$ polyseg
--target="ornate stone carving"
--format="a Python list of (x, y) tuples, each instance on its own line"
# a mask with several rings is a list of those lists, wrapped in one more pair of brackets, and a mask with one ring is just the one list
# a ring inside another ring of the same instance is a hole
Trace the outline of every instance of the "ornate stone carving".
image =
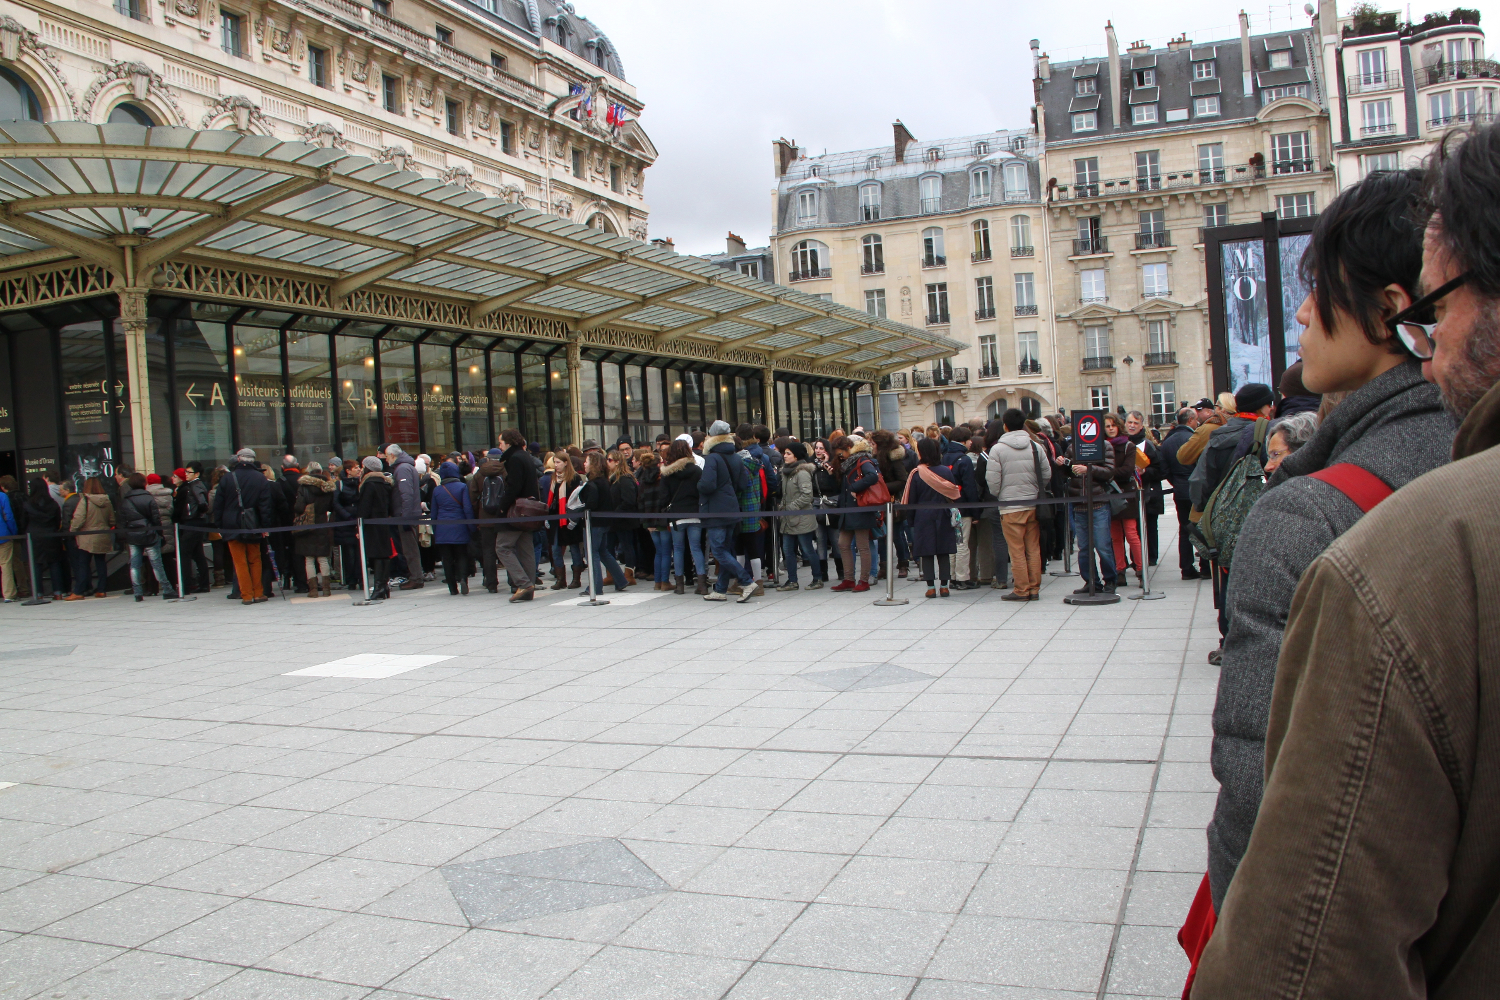
[(475, 184), (472, 172), (469, 168), (461, 165), (449, 166), (441, 175), (442, 183), (461, 187), (467, 190), (475, 190)]
[(573, 211), (573, 203), (570, 197), (562, 196), (555, 199), (552, 204), (555, 214), (563, 218), (571, 218)]
[(486, 131), (491, 130), (492, 112), (490, 107), (486, 105), (477, 108), (474, 112), (474, 116), (479, 128)]
[(52, 78), (54, 83), (66, 97), (75, 119), (82, 117), (76, 95), (64, 75), (55, 53), (50, 47), (42, 43), (38, 35), (28, 29), (12, 16), (0, 16), (0, 60), (14, 62), (24, 53), (35, 57)]
[(185, 17), (197, 17), (199, 13), (200, 7), (198, 0), (175, 0), (175, 8), (178, 13)]
[(348, 151), (348, 143), (341, 131), (330, 123), (323, 122), (309, 124), (299, 129), (298, 136), (301, 141), (327, 148), (333, 148)]
[(505, 184), (500, 186), (498, 190), (499, 196), (503, 201), (514, 204), (524, 204), (524, 189), (521, 185), (513, 184)]
[(541, 149), (541, 136), (538, 130), (534, 128), (529, 131), (527, 138), (527, 144), (529, 148), (536, 150)]
[(562, 138), (557, 135), (550, 135), (550, 148), (553, 159), (562, 159), (564, 152), (564, 148)]
[(248, 132), (252, 131), (267, 135), (274, 134), (274, 127), (258, 105), (254, 104), (249, 98), (241, 95), (228, 95), (212, 101), (200, 124), (200, 129), (209, 129), (212, 121), (224, 115), (232, 115), (236, 131)]
[(434, 104), (434, 88), (427, 86), (423, 86), (419, 84), (417, 90), (417, 103), (424, 108), (431, 109)]
[(185, 117), (175, 96), (166, 84), (163, 78), (144, 63), (129, 61), (116, 61), (101, 71), (85, 93), (82, 103), (80, 117), (87, 118), (92, 117), (95, 104), (102, 90), (115, 81), (126, 81), (130, 83), (133, 96), (140, 100), (153, 98), (169, 108), (175, 120), (172, 124), (185, 124)]
[(352, 58), (349, 62), (349, 68), (348, 75), (357, 83), (364, 84), (368, 81), (370, 73), (370, 65), (368, 61), (364, 62), (353, 61)]
[(416, 171), (415, 161), (412, 153), (401, 146), (387, 146), (379, 150), (376, 157), (378, 162), (389, 163), (404, 171)]
[(254, 25), (254, 35), (258, 43), (263, 43), (264, 39), (266, 23), (266, 18), (263, 16), (256, 19)]
[(293, 40), (291, 31), (273, 27), (271, 47), (277, 52), (286, 55), (291, 53)]
[(648, 231), (647, 226), (643, 223), (632, 224), (629, 230), (629, 234), (630, 238), (641, 242), (646, 242), (648, 235)]

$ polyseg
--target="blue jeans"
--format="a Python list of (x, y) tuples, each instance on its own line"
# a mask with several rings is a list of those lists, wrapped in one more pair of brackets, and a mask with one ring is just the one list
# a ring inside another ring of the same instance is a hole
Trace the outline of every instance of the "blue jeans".
[(653, 569), (655, 581), (659, 584), (671, 582), (672, 574), (673, 540), (671, 529), (650, 529), (650, 535), (655, 547), (655, 555)]
[(745, 588), (753, 586), (754, 582), (753, 576), (749, 570), (740, 564), (739, 559), (734, 550), (734, 540), (738, 533), (738, 522), (716, 519), (719, 522), (708, 527), (708, 546), (719, 565), (719, 570), (715, 588), (718, 593), (727, 593), (730, 580), (737, 580)]
[(72, 586), (74, 594), (85, 595), (92, 591), (100, 594), (105, 591), (107, 572), (107, 555), (90, 553), (73, 545), (67, 549), (72, 565)]
[(799, 552), (808, 561), (813, 581), (824, 580), (819, 556), (814, 543), (815, 533), (809, 532), (804, 534), (790, 535), (785, 534), (781, 536), (783, 556), (788, 581), (794, 584), (798, 582), (797, 573), (797, 556)]
[[(1116, 578), (1116, 571), (1110, 525), (1111, 509), (1107, 498), (1101, 497), (1093, 509), (1094, 550), (1097, 555), (1101, 580), (1096, 586), (1113, 586)], [(1080, 573), (1085, 583), (1089, 580), (1093, 562), (1087, 551), (1088, 516), (1085, 504), (1079, 503), (1070, 507), (1073, 534), (1078, 544)]]
[(175, 593), (171, 580), (167, 575), (163, 563), (160, 542), (147, 546), (129, 544), (130, 575), (134, 596), (143, 596), (143, 560), (148, 559), (159, 585), (163, 597), (174, 597)]
[(596, 595), (602, 591), (603, 581), (601, 566), (609, 571), (614, 583), (614, 590), (619, 591), (626, 589), (625, 576), (618, 562), (606, 543), (610, 530), (606, 527), (599, 526), (590, 528), (590, 536), (594, 559), (591, 568), (592, 588), (590, 593)]
[(674, 522), (671, 530), (674, 574), (691, 580), (695, 571), (699, 575), (707, 575), (707, 562), (703, 547), (703, 524), (696, 522), (692, 523)]

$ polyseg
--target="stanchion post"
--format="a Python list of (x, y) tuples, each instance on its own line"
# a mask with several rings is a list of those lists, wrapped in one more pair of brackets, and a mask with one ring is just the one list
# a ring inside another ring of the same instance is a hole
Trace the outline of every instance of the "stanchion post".
[(26, 537), (30, 578), (30, 584), (32, 591), (32, 598), (22, 602), (22, 606), (37, 606), (47, 604), (51, 602), (40, 595), (35, 563), (32, 535), (28, 532)]
[(1067, 502), (1066, 498), (1062, 498), (1064, 515), (1064, 571), (1051, 571), (1050, 575), (1055, 578), (1063, 578), (1071, 576), (1073, 572), (1071, 568), (1072, 531), (1071, 524), (1071, 503)]
[(1080, 568), (1085, 558), (1089, 560), (1089, 571), (1087, 575), (1087, 594), (1071, 594), (1063, 598), (1065, 603), (1077, 605), (1101, 605), (1118, 603), (1120, 599), (1117, 593), (1096, 593), (1097, 578), (1102, 568), (1093, 563), (1095, 546), (1095, 529), (1092, 514), (1094, 507), (1092, 492), (1091, 466), (1085, 468), (1083, 493), (1086, 515), (1086, 533), (1087, 549), (1080, 549)]
[(611, 603), (606, 600), (601, 600), (597, 592), (602, 586), (594, 581), (603, 579), (602, 569), (596, 567), (592, 539), (590, 511), (585, 510), (585, 533), (587, 565), (586, 571), (589, 575), (589, 600), (580, 602), (580, 606), (603, 606)]
[(352, 606), (364, 606), (376, 603), (371, 598), (369, 577), (366, 559), (366, 550), (363, 535), (363, 518), (356, 518), (357, 542), (359, 547), (361, 578), (362, 586), (359, 599), (352, 600)]
[(894, 534), (895, 530), (894, 509), (894, 500), (887, 501), (886, 510), (886, 548), (887, 594), (885, 598), (873, 602), (875, 606), (894, 606), (905, 605), (909, 603), (908, 599), (895, 597), (895, 549)]
[(174, 545), (177, 587), (177, 596), (173, 602), (195, 601), (196, 597), (187, 593), (183, 583), (182, 560), (182, 546), (180, 534), (180, 524), (174, 522)]

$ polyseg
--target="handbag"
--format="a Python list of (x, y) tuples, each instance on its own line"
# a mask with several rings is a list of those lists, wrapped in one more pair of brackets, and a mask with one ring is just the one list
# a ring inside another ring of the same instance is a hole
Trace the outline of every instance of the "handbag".
[[(1121, 516), (1128, 508), (1130, 503), (1129, 499), (1122, 496), (1109, 496), (1109, 502), (1112, 518)], [(1123, 492), (1115, 481), (1110, 481), (1107, 486), (1106, 493), (1122, 494)]]
[(882, 476), (880, 476), (877, 469), (877, 482), (856, 496), (856, 504), (861, 507), (868, 506), (884, 506), (892, 501), (892, 496)]
[(261, 528), (258, 512), (253, 508), (246, 508), (243, 503), (242, 489), (236, 477), (232, 473), (227, 476), (235, 486), (236, 496), (236, 505), (239, 509), (237, 520), (239, 529), (254, 530)]
[[(507, 517), (520, 517), (536, 515), (546, 515), (548, 507), (544, 502), (531, 498), (522, 497), (516, 500), (508, 512)], [(532, 532), (542, 530), (545, 526), (545, 520), (539, 519), (515, 523), (505, 526), (510, 530), (525, 532)]]
[(583, 511), (585, 508), (585, 503), (581, 497), (581, 493), (587, 485), (587, 481), (581, 484), (569, 495), (566, 506), (567, 512), (572, 513)]

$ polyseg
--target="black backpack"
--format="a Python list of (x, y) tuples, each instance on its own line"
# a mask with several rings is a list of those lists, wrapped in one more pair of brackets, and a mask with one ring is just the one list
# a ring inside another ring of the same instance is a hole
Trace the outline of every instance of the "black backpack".
[(193, 521), (203, 516), (208, 511), (207, 494), (206, 488), (200, 479), (190, 481), (184, 484), (187, 494), (184, 506), (185, 520)]
[(505, 491), (505, 481), (501, 475), (484, 476), (480, 499), (480, 503), (485, 513), (494, 516), (503, 516), (504, 512), (501, 504)]

